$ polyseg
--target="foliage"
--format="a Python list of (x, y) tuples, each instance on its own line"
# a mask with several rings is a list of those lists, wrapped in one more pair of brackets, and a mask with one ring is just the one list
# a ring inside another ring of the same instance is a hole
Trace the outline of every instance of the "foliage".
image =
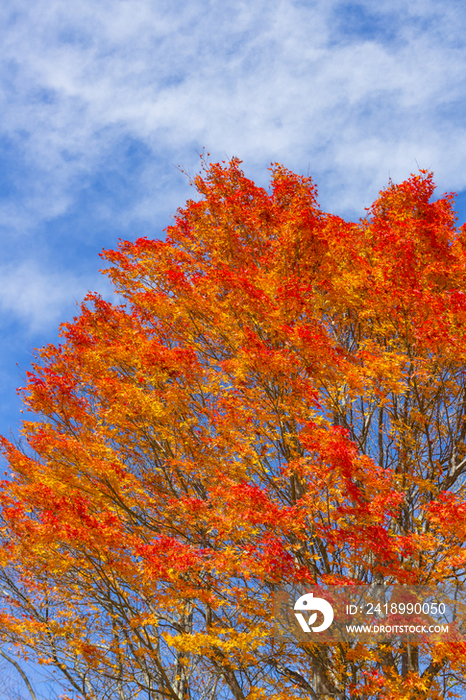
[(55, 668), (75, 698), (274, 699), (331, 697), (375, 699), (442, 698), (464, 685), (465, 645), (424, 645), (416, 649), (288, 644), (272, 640), (271, 593), (280, 583), (428, 583), (464, 579), (466, 526), (464, 474), (466, 469), (466, 340), (466, 229), (456, 228), (451, 194), (432, 202), (433, 176), (424, 171), (399, 185), (391, 183), (358, 224), (320, 211), (313, 182), (274, 164), (269, 193), (248, 180), (235, 160), (207, 166), (193, 181), (199, 196), (179, 212), (164, 241), (143, 238), (103, 254), (110, 266), (106, 273), (126, 303), (115, 306), (90, 293), (73, 322), (61, 325), (62, 344), (43, 347), (22, 391), (27, 408), (37, 416), (22, 427), (28, 448), (1, 441), (12, 475), (1, 485), (3, 581), (6, 596), (1, 618), (3, 639)]

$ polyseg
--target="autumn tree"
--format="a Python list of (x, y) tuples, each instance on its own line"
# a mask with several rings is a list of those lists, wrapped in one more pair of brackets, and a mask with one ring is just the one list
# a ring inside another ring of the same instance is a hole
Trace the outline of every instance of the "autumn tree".
[(466, 470), (466, 229), (457, 227), (450, 194), (433, 201), (433, 176), (423, 171), (399, 185), (391, 183), (357, 224), (320, 211), (313, 182), (274, 164), (269, 192), (246, 179), (236, 158), (229, 163), (209, 165), (193, 181), (199, 196), (180, 210), (164, 241), (143, 238), (103, 253), (107, 274), (125, 303), (114, 305), (90, 293), (73, 322), (61, 325), (61, 344), (42, 348), (21, 392), (34, 419), (23, 423), (22, 442), (1, 441), (11, 476), (2, 483), (1, 561), (4, 596), (0, 627), (4, 643), (54, 669), (72, 698), (286, 700), (290, 698), (436, 699), (465, 688), (465, 644), (406, 646), (290, 644), (273, 638), (272, 593), (281, 585), (463, 582), (465, 565), (466, 513), (464, 477)]

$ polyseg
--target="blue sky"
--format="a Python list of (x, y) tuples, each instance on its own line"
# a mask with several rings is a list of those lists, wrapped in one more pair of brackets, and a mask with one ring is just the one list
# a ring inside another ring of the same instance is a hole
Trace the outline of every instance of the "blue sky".
[(118, 238), (157, 237), (193, 191), (178, 165), (193, 175), (199, 168), (199, 154), (205, 146), (215, 161), (238, 155), (248, 176), (266, 186), (270, 162), (278, 161), (300, 174), (311, 174), (319, 187), (321, 208), (357, 220), (391, 178), (399, 182), (419, 167), (432, 169), (440, 192), (457, 190), (460, 224), (466, 219), (466, 141), (465, 118), (466, 82), (466, 11), (463, 3), (455, 0), (432, 0), (347, 2), (294, 0), (109, 0), (69, 2), (62, 0), (3, 0), (0, 9), (0, 247), (0, 433), (16, 432), (20, 415), (15, 389), (30, 361), (33, 348), (56, 340), (58, 323), (71, 318), (87, 290), (96, 290), (111, 299), (111, 290), (99, 272), (101, 248), (116, 246)]

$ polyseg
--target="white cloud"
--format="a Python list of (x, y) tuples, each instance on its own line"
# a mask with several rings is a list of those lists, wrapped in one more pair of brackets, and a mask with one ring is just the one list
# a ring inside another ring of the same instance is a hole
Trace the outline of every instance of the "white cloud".
[(324, 183), (326, 206), (338, 206), (341, 199), (359, 210), (387, 180), (388, 170), (396, 180), (416, 169), (415, 159), (437, 170), (437, 180), (449, 187), (466, 188), (466, 173), (457, 155), (465, 143), (463, 125), (455, 116), (455, 103), (464, 100), (466, 59), (462, 44), (464, 21), (456, 3), (421, 2), (406, 9), (403, 4), (361, 3), (371, 14), (386, 12), (387, 27), (394, 29), (392, 41), (374, 38), (368, 28), (365, 35), (346, 35), (339, 19), (346, 7), (326, 0), (319, 3), (201, 1), (171, 2), (140, 0), (70, 3), (39, 0), (35, 3), (17, 2), (3, 7), (5, 42), (3, 52), (4, 96), (0, 125), (4, 133), (21, 142), (25, 167), (30, 169), (29, 190), (15, 214), (26, 228), (68, 209), (82, 178), (101, 166), (124, 134), (145, 141), (159, 158), (181, 160), (191, 168), (198, 166), (194, 148), (205, 144), (215, 157), (237, 155), (244, 160), (249, 173), (265, 182), (268, 162), (280, 159), (287, 167), (308, 170)]
[[(56, 327), (63, 320), (63, 312), (67, 311), (70, 318), (77, 313), (76, 302), (80, 303), (89, 290), (89, 279), (64, 272), (58, 272), (48, 269), (40, 269), (35, 261), (25, 261), (17, 267), (7, 265), (0, 268), (0, 309), (4, 319), (13, 318), (19, 320), (29, 333), (40, 333)], [(110, 287), (105, 278), (95, 278), (91, 289), (99, 291), (105, 298), (118, 302), (116, 295), (112, 298)]]

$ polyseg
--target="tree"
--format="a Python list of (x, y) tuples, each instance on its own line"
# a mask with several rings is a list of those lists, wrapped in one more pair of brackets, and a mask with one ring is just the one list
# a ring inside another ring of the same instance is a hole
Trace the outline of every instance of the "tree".
[(313, 182), (274, 164), (270, 193), (246, 179), (235, 158), (230, 163), (207, 165), (193, 181), (199, 197), (180, 210), (164, 241), (143, 238), (102, 254), (111, 266), (105, 271), (126, 303), (115, 306), (89, 293), (77, 318), (61, 327), (62, 344), (43, 347), (22, 391), (27, 408), (37, 417), (22, 426), (27, 447), (1, 441), (12, 476), (2, 484), (2, 580), (7, 594), (1, 618), (3, 639), (57, 669), (73, 697), (174, 699), (242, 698), (442, 698), (465, 685), (464, 643), (396, 647), (292, 644), (272, 639), (271, 593), (282, 584), (464, 581), (466, 522), (464, 475), (466, 468), (466, 340), (466, 228), (456, 228), (451, 194), (432, 202), (433, 176), (424, 170), (399, 185), (390, 183), (359, 224), (320, 211)]

